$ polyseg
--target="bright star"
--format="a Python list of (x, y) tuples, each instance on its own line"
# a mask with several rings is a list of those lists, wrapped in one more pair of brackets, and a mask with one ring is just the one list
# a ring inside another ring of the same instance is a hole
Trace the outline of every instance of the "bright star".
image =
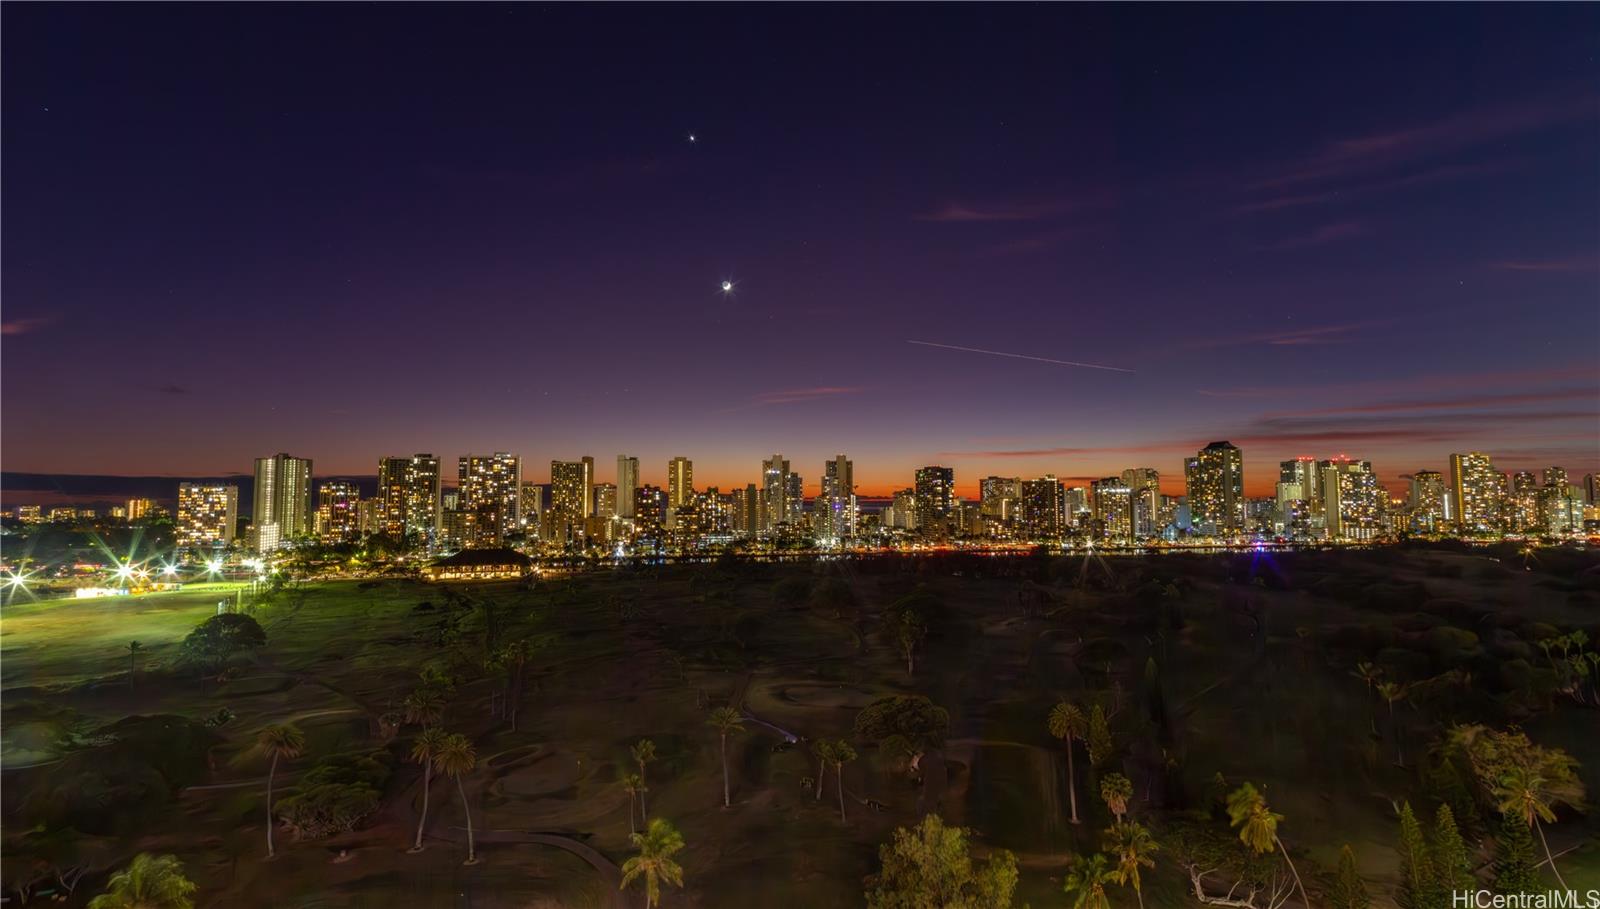
[(698, 137), (693, 133), (689, 133), (687, 137), (688, 142), (692, 144), (696, 142)]

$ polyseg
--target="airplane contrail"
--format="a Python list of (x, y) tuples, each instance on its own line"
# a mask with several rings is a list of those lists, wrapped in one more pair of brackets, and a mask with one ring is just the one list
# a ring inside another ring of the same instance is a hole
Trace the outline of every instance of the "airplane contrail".
[(1131, 373), (1136, 371), (1119, 367), (1056, 359), (1013, 353), (908, 339), (907, 343), (923, 346), (1040, 362), (1058, 365)]

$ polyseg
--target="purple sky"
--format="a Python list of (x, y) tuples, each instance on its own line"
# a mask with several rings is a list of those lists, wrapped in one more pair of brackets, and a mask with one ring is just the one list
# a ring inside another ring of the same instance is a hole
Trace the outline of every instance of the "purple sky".
[[(6, 471), (200, 475), (248, 471), (251, 458), (283, 450), (315, 459), (318, 473), (373, 473), (380, 454), (518, 451), (541, 481), (550, 458), (594, 454), (607, 481), (619, 450), (641, 456), (644, 481), (662, 481), (670, 455), (694, 458), (697, 485), (745, 483), (778, 450), (815, 486), (825, 456), (848, 452), (865, 494), (905, 486), (920, 463), (953, 465), (963, 491), (987, 473), (1092, 477), (1152, 465), (1180, 492), (1181, 457), (1215, 438), (1242, 446), (1250, 491), (1268, 490), (1283, 457), (1369, 457), (1387, 483), (1472, 447), (1509, 469), (1561, 464), (1577, 475), (1600, 468), (1600, 78), (1594, 5), (1186, 8), (1160, 7), (299, 7), (13, 5), (4, 6), (3, 460)], [(1123, 368), (1125, 373), (913, 344), (910, 340)]]

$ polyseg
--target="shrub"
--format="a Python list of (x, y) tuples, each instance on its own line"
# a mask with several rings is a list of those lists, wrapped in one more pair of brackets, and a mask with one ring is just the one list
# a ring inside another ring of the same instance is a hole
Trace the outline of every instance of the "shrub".
[(280, 800), (275, 807), (278, 813), (288, 824), (298, 839), (319, 839), (353, 830), (377, 808), (380, 794), (372, 787), (362, 784), (324, 783), (300, 787), (295, 793)]

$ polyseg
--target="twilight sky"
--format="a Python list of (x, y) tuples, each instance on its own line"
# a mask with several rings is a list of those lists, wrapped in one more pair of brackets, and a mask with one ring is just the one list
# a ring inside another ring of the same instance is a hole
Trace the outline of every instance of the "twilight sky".
[(1369, 457), (1386, 483), (1472, 447), (1509, 470), (1561, 463), (1577, 476), (1600, 467), (1600, 7), (1589, 5), (1345, 7), (752, 7), (5, 5), (3, 17), (3, 460), (6, 471), (194, 475), (248, 471), (251, 458), (281, 450), (315, 459), (317, 473), (372, 473), (381, 454), (517, 451), (529, 480), (547, 480), (549, 458), (594, 454), (607, 481), (619, 450), (641, 456), (645, 482), (662, 481), (670, 455), (694, 458), (697, 486), (754, 481), (762, 457), (781, 450), (814, 487), (826, 455), (849, 453), (863, 494), (905, 486), (920, 463), (953, 465), (963, 491), (987, 474), (1092, 477), (1150, 465), (1179, 493), (1182, 457), (1215, 438), (1241, 445), (1250, 492), (1270, 491), (1278, 460), (1299, 455)]

